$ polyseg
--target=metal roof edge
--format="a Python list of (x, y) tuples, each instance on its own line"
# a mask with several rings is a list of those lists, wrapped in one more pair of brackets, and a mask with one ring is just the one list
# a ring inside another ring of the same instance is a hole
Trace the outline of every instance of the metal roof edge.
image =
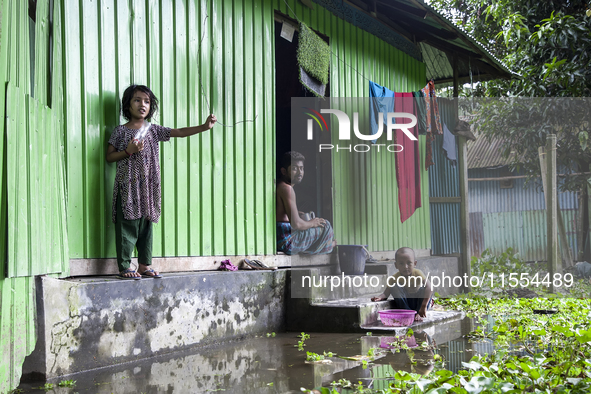
[(430, 5), (423, 0), (409, 0), (424, 7), (428, 11), (434, 14), (438, 17), (450, 27), (456, 30), (467, 39), (481, 50), (487, 54), (489, 58), (491, 58), (495, 64), (503, 69), (510, 74), (521, 79), (522, 77), (521, 75), (513, 71), (494, 55), (490, 51), (485, 45), (481, 43), (477, 40), (460, 26), (456, 24), (446, 16), (442, 14)]

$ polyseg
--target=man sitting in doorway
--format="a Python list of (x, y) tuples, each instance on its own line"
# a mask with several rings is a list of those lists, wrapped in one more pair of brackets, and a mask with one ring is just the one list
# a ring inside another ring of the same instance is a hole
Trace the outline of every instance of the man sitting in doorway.
[(304, 220), (303, 213), (298, 211), (294, 186), (302, 181), (304, 173), (304, 156), (297, 152), (291, 151), (284, 154), (280, 161), (280, 177), (276, 189), (277, 195), (276, 206), (277, 250), (290, 255), (299, 253), (314, 254), (325, 254), (331, 252), (336, 244), (332, 227), (328, 220), (321, 218), (313, 218), (309, 220)]

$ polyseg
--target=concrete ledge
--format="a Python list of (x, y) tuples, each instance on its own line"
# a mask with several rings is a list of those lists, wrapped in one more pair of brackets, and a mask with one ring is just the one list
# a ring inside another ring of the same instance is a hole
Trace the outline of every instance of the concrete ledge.
[[(259, 260), (271, 267), (300, 267), (333, 265), (339, 267), (336, 252), (325, 255), (308, 255), (302, 254), (291, 256), (281, 253), (274, 255), (247, 255), (225, 256), (198, 256), (176, 257), (157, 257), (153, 259), (153, 264), (159, 271), (164, 272), (209, 271), (218, 269), (221, 261), (230, 260), (234, 265), (238, 266), (244, 258)], [(100, 259), (70, 259), (70, 275), (74, 277), (81, 276), (113, 275), (118, 273), (116, 258), (104, 258)], [(371, 251), (371, 255), (378, 260), (394, 260), (395, 251), (383, 251), (375, 252)], [(427, 257), (431, 254), (429, 249), (416, 250), (417, 258)], [(137, 266), (137, 259), (133, 258), (131, 264)]]
[[(227, 256), (207, 256), (185, 257), (167, 257), (153, 258), (153, 264), (155, 268), (161, 272), (213, 271), (218, 269), (222, 260), (230, 260), (234, 265), (238, 266), (246, 258), (259, 260), (268, 266), (275, 267), (325, 266), (326, 265), (337, 264), (336, 253), (325, 255), (299, 255), (291, 256), (283, 254), (273, 255), (249, 255)], [(116, 275), (118, 271), (116, 259), (112, 258), (108, 259), (70, 259), (70, 273), (71, 277), (84, 276)], [(132, 267), (138, 265), (136, 257), (132, 261)]]
[(284, 330), (284, 311), (286, 270), (275, 271), (207, 272), (202, 273), (170, 274), (161, 279), (123, 280), (102, 277), (71, 280), (60, 280), (47, 277), (38, 277), (37, 286), (37, 347), (23, 364), (23, 375), (35, 375), (48, 379), (186, 349), (195, 345), (205, 345), (267, 332)]

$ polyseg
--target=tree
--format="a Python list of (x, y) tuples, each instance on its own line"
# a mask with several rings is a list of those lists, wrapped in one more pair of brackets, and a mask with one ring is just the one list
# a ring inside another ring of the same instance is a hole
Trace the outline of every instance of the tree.
[[(589, 141), (589, 116), (591, 112), (591, 99), (581, 99), (591, 96), (591, 1), (573, 0), (432, 0), (432, 5), (459, 25), (488, 48), (496, 56), (521, 77), (508, 80), (494, 80), (481, 83), (469, 94), (473, 97), (498, 98), (494, 100), (486, 99), (477, 104), (478, 112), (474, 123), (480, 134), (490, 139), (501, 141), (504, 156), (510, 159), (512, 169), (521, 169), (531, 180), (540, 176), (538, 146), (545, 146), (547, 134), (557, 134), (557, 165), (566, 172), (581, 174), (560, 178), (560, 190), (578, 191), (584, 218), (588, 217), (588, 198), (587, 191), (590, 181), (591, 145)], [(588, 225), (584, 222), (583, 229), (588, 232)]]
[(481, 84), (474, 95), (490, 97), (512, 96), (529, 97), (591, 97), (591, 18), (585, 14), (590, 7), (589, 0), (556, 1), (510, 0), (433, 0), (431, 4), (454, 21), (487, 47), (512, 70), (520, 74), (522, 78), (508, 81), (496, 80)]
[[(494, 80), (482, 83), (470, 94), (474, 97), (591, 97), (591, 18), (585, 14), (591, 5), (583, 0), (564, 1), (460, 0), (434, 0), (433, 5), (464, 28), (486, 46), (510, 68), (522, 77), (509, 80)], [(522, 168), (528, 175), (539, 176), (539, 166), (537, 148), (544, 145), (546, 134), (557, 134), (557, 164), (571, 173), (588, 172), (591, 161), (588, 115), (591, 110), (584, 105), (591, 100), (578, 101), (559, 100), (536, 101), (529, 115), (524, 110), (525, 100), (517, 105), (518, 111), (513, 111), (512, 106), (516, 101), (502, 101), (489, 110), (482, 108), (476, 122), (480, 134), (502, 141), (504, 156), (512, 159), (511, 166)], [(580, 175), (568, 178), (560, 184), (562, 190), (585, 191), (589, 176)], [(503, 103), (505, 112), (500, 108)]]

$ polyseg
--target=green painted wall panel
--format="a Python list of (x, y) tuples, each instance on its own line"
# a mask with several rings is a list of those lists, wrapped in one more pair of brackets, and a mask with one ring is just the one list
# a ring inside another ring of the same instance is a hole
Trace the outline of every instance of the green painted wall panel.
[(0, 280), (0, 335), (0, 392), (5, 393), (18, 386), (21, 376), (22, 366), (25, 356), (31, 353), (35, 346), (36, 341), (34, 319), (35, 312), (34, 295), (34, 277), (23, 277), (21, 278), (9, 278)]
[(53, 111), (8, 82), (6, 93), (7, 100), (6, 111), (7, 170), (8, 270), (7, 275), (11, 277), (36, 275), (50, 273), (67, 273), (69, 268), (68, 250), (64, 242), (65, 216), (65, 202), (63, 189), (58, 186), (63, 185), (60, 142), (61, 124), (55, 117)]
[[(428, 201), (428, 173), (421, 170), (422, 208), (417, 209), (414, 215), (401, 225), (398, 208), (394, 158), (392, 154), (372, 154), (363, 155), (333, 155), (334, 223), (335, 233), (340, 244), (369, 244), (370, 250), (393, 250), (403, 246), (418, 248), (429, 248), (431, 243), (430, 236)], [(310, 10), (296, 1), (292, 0), (287, 2), (296, 15), (312, 28), (329, 37), (332, 53), (330, 75), (331, 97), (368, 97), (368, 79), (397, 91), (416, 91), (425, 86), (425, 66), (375, 37), (347, 23), (315, 4), (314, 17), (310, 16)], [(294, 18), (293, 14), (281, 0), (275, 0), (275, 9)], [(425, 140), (421, 135), (420, 141), (421, 164), (424, 158)], [(367, 207), (361, 211), (358, 206)], [(318, 21), (330, 21), (325, 24)]]
[[(67, 72), (66, 93), (67, 131), (66, 144), (69, 202), (68, 208), (71, 258), (115, 257), (113, 228), (110, 222), (112, 188), (115, 165), (104, 163), (106, 144), (114, 126), (122, 120), (112, 115), (118, 111), (118, 102), (125, 88), (132, 82), (150, 85), (160, 100), (160, 113), (153, 121), (171, 127), (180, 127), (201, 124), (212, 110), (227, 127), (217, 126), (211, 131), (185, 140), (177, 139), (161, 145), (163, 210), (160, 224), (155, 227), (154, 253), (159, 256), (250, 254), (270, 254), (274, 252), (274, 114), (274, 75), (273, 32), (273, 3), (221, 1), (131, 1), (103, 0), (100, 4), (69, 0), (65, 12), (68, 25), (66, 29)], [(257, 121), (234, 124), (242, 120), (253, 120)], [(101, 48), (93, 52), (87, 48)]]
[[(0, 247), (0, 392), (8, 392), (19, 384), (22, 364), (25, 358), (35, 347), (35, 330), (34, 275), (57, 272), (64, 276), (69, 275), (65, 209), (65, 191), (62, 137), (64, 133), (61, 83), (63, 76), (60, 68), (63, 63), (61, 2), (54, 2), (52, 53), (49, 57), (49, 0), (37, 0), (35, 45), (34, 98), (30, 98), (30, 49), (27, 1), (3, 0), (0, 4), (2, 18), (0, 36), (0, 76), (3, 88), (0, 98), (0, 114), (5, 121), (0, 124), (0, 228), (0, 239), (5, 240)], [(48, 73), (51, 60), (53, 73)], [(13, 147), (17, 150), (11, 153), (9, 147)]]
[[(401, 225), (397, 201), (397, 190), (393, 155), (377, 155), (369, 154), (365, 156), (355, 155), (333, 155), (333, 181), (334, 191), (333, 200), (335, 233), (340, 244), (368, 244), (371, 250), (392, 250), (404, 246), (419, 248), (429, 248), (431, 243), (429, 220), (427, 171), (421, 171), (422, 205), (408, 221)], [(367, 97), (369, 87), (366, 78), (397, 91), (412, 91), (421, 89), (426, 82), (424, 65), (375, 37), (343, 21), (316, 4), (313, 11), (294, 0), (288, 1), (289, 7), (281, 0), (275, 0), (275, 9), (293, 18), (292, 9), (298, 17), (312, 28), (329, 37), (332, 53), (330, 75), (330, 97)], [(420, 136), (420, 155), (424, 158), (424, 138)], [(364, 205), (363, 211), (356, 208)]]

